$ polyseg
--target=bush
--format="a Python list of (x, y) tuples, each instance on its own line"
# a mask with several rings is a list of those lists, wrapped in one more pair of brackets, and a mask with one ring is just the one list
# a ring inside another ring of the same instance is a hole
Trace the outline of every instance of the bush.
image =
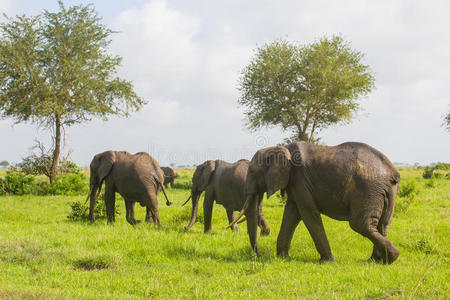
[[(429, 179), (433, 177), (438, 178), (443, 178), (445, 174), (441, 172), (441, 173), (435, 171), (445, 171), (450, 170), (450, 164), (446, 163), (442, 163), (440, 162), (433, 166), (428, 166), (424, 168), (424, 171), (422, 175), (424, 179)], [(448, 172), (445, 176), (447, 179), (449, 174)]]
[(0, 178), (0, 195), (10, 194), (13, 195), (19, 195), (32, 194), (36, 187), (33, 176), (23, 174), (19, 172), (13, 171), (7, 171), (7, 172), (4, 178)]
[(51, 186), (48, 182), (41, 181), (31, 174), (28, 174), (30, 170), (24, 171), (23, 169), (17, 170), (7, 171), (5, 178), (0, 178), (0, 195), (10, 194), (13, 195), (21, 195), (30, 194), (46, 196), (47, 195), (76, 195), (87, 194), (88, 190), (88, 182), (86, 176), (82, 173), (80, 168), (74, 163), (69, 161), (65, 161), (62, 163), (61, 174), (56, 176), (55, 180)]
[(441, 170), (450, 170), (450, 164), (448, 163), (444, 163), (438, 162), (434, 167), (436, 168), (434, 169)]
[(413, 179), (407, 181), (403, 184), (402, 182), (400, 185), (399, 191), (399, 195), (400, 197), (411, 198), (415, 198), (418, 192), (418, 189), (416, 181)]
[[(71, 211), (67, 218), (72, 221), (89, 221), (89, 200), (86, 204), (76, 201), (69, 204), (71, 208)], [(94, 212), (95, 219), (107, 219), (106, 208), (104, 199), (104, 195), (103, 193), (97, 198), (95, 207)], [(115, 213), (116, 216), (120, 215), (120, 209), (116, 204)]]
[(423, 178), (428, 179), (432, 177), (433, 175), (434, 169), (436, 168), (428, 166), (424, 168), (423, 175), (422, 173)]
[(395, 213), (397, 213), (406, 212), (411, 204), (414, 202), (419, 191), (417, 184), (417, 182), (413, 179), (411, 179), (405, 182), (401, 182), (399, 190), (399, 192), (397, 200), (395, 207)]
[(58, 176), (55, 181), (51, 187), (52, 193), (50, 194), (57, 195), (74, 195), (87, 194), (89, 189), (86, 176), (81, 173), (70, 173)]

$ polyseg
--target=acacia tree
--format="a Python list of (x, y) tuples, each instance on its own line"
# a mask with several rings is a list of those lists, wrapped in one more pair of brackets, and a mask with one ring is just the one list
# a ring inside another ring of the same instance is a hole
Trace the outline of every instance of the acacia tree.
[(262, 127), (281, 126), (283, 130), (290, 130), (293, 134), (290, 140), (300, 140), (314, 142), (320, 140), (314, 135), (320, 130), (334, 124), (349, 122), (359, 107), (358, 98), (369, 93), (374, 86), (374, 78), (368, 66), (361, 63), (362, 53), (351, 49), (348, 43), (339, 36), (334, 36), (330, 38), (324, 37), (317, 42), (304, 46), (281, 39), (256, 49), (255, 54), (248, 65), (242, 71), (238, 88), (241, 93), (239, 104), (244, 107), (249, 129), (256, 129)]
[(53, 132), (54, 138), (50, 183), (54, 180), (59, 160), (61, 144), (61, 131), (66, 127), (98, 117), (107, 120), (110, 115), (128, 116), (129, 112), (139, 110), (145, 102), (134, 92), (132, 83), (115, 76), (117, 69), (121, 62), (121, 58), (108, 53), (107, 49), (111, 41), (109, 37), (114, 32), (101, 24), (101, 19), (95, 11), (92, 5), (71, 7), (66, 9), (61, 1), (59, 1), (59, 12), (44, 11), (36, 16), (18, 16), (14, 18), (7, 18), (7, 22), (0, 24), (0, 110), (2, 118), (11, 117), (16, 123), (31, 122)]

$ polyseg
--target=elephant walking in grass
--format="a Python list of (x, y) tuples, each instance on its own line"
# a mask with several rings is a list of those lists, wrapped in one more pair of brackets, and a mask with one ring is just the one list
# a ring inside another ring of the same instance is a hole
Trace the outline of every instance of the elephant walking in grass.
[(115, 222), (115, 192), (119, 193), (125, 199), (126, 213), (126, 220), (133, 225), (141, 221), (135, 219), (134, 212), (135, 203), (137, 202), (146, 207), (146, 222), (153, 222), (157, 225), (161, 225), (158, 210), (158, 204), (157, 195), (161, 189), (166, 197), (166, 205), (171, 205), (168, 199), (163, 186), (164, 178), (163, 172), (155, 159), (148, 154), (143, 152), (137, 153), (133, 155), (125, 151), (108, 151), (95, 155), (90, 165), (90, 188), (88, 196), (90, 200), (89, 217), (91, 222), (95, 222), (94, 211), (96, 199), (100, 193), (104, 181), (105, 185), (105, 201), (108, 223)]
[(278, 190), (286, 188), (288, 197), (277, 242), (277, 255), (287, 257), (294, 231), (301, 220), (303, 220), (320, 255), (321, 262), (334, 260), (322, 222), (321, 213), (334, 219), (348, 221), (352, 229), (370, 240), (373, 244), (371, 259), (379, 262), (392, 263), (398, 258), (399, 252), (387, 238), (388, 229), (391, 222), (396, 198), (399, 186), (400, 175), (391, 162), (380, 152), (365, 144), (353, 142), (344, 143), (336, 146), (321, 146), (309, 144), (305, 142), (297, 142), (289, 145), (265, 148), (256, 152), (251, 161), (246, 181), (246, 201), (240, 214), (229, 226), (233, 226), (244, 213), (247, 218), (247, 227), (251, 246), (258, 256), (260, 255), (257, 245), (257, 221), (258, 209), (261, 205), (262, 194), (266, 192), (268, 197)]
[(172, 168), (168, 167), (161, 167), (162, 170), (164, 174), (164, 185), (166, 189), (169, 185), (169, 183), (172, 189), (174, 185), (174, 181), (177, 176)]
[[(185, 229), (188, 230), (193, 226), (196, 221), (199, 203), (199, 199), (202, 192), (205, 191), (205, 196), (203, 204), (204, 218), (204, 233), (211, 232), (211, 224), (213, 205), (214, 201), (224, 206), (226, 210), (229, 222), (233, 222), (233, 213), (241, 209), (244, 203), (244, 188), (249, 164), (249, 160), (240, 160), (234, 163), (230, 163), (220, 160), (213, 161), (209, 159), (197, 167), (193, 175), (192, 182), (191, 195), (183, 205), (185, 205), (192, 198), (192, 212), (190, 221), (188, 225)], [(263, 235), (269, 235), (270, 229), (262, 212), (262, 207), (258, 206), (256, 219)], [(237, 224), (233, 224), (232, 229), (238, 231)]]

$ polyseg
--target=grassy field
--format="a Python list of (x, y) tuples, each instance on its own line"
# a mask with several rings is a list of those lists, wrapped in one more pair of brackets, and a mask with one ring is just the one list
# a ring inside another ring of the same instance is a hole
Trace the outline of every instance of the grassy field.
[[(283, 208), (278, 195), (265, 201), (264, 212), (271, 228), (269, 237), (259, 237), (259, 244), (264, 258), (256, 259), (251, 252), (244, 223), (240, 225), (241, 230), (238, 234), (226, 229), (227, 221), (224, 208), (216, 204), (213, 215), (212, 234), (203, 234), (203, 225), (199, 222), (188, 232), (183, 231), (190, 217), (190, 205), (180, 206), (190, 193), (184, 189), (168, 189), (168, 195), (175, 204), (167, 208), (160, 194), (160, 214), (163, 225), (161, 229), (145, 223), (132, 227), (125, 221), (123, 200), (116, 203), (122, 213), (114, 225), (108, 225), (103, 219), (94, 224), (70, 221), (66, 218), (71, 209), (68, 203), (84, 200), (85, 196), (70, 197), (66, 196), (41, 197), (33, 196), (0, 196), (0, 299), (75, 299), (208, 298), (239, 298), (266, 299), (270, 298), (341, 299), (394, 299), (399, 298), (448, 299), (450, 292), (450, 179), (425, 180), (421, 176), (421, 170), (414, 168), (399, 168), (402, 175), (402, 185), (414, 186), (408, 197), (400, 197), (388, 237), (400, 251), (400, 258), (392, 265), (382, 265), (366, 261), (371, 253), (371, 243), (350, 229), (347, 222), (341, 222), (323, 217), (326, 231), (335, 257), (336, 263), (318, 264), (319, 256), (303, 223), (297, 228), (291, 247), (291, 260), (276, 258), (276, 239), (280, 226)], [(189, 182), (191, 171), (177, 171), (182, 173), (179, 182)], [(145, 209), (137, 206), (138, 218), (144, 219)]]

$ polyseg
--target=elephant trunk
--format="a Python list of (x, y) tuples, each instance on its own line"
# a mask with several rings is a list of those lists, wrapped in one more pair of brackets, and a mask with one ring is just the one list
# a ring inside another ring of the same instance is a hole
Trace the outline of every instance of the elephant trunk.
[(259, 252), (257, 245), (257, 229), (258, 225), (257, 206), (257, 195), (249, 195), (247, 200), (248, 204), (247, 209), (245, 213), (247, 221), (247, 230), (252, 248), (258, 257), (262, 256)]
[(97, 184), (90, 185), (90, 190), (88, 195), (88, 199), (90, 197), (89, 216), (90, 221), (93, 222), (95, 221), (94, 211), (95, 207), (96, 200), (100, 194), (101, 190), (102, 183), (101, 182), (98, 186)]
[(185, 230), (189, 230), (194, 224), (196, 220), (198, 211), (199, 202), (200, 194), (202, 193), (191, 193), (192, 199), (192, 210), (190, 222), (185, 228)]

